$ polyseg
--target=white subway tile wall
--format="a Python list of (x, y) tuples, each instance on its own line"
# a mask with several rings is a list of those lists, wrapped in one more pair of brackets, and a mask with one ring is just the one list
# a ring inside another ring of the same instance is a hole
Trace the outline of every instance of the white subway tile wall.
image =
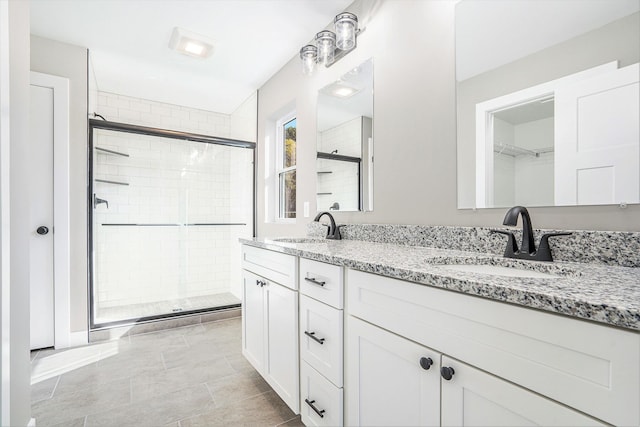
[[(124, 157), (94, 150), (94, 191), (97, 197), (107, 200), (110, 205), (100, 204), (94, 209), (94, 241), (95, 255), (94, 301), (96, 312), (96, 323), (121, 319), (100, 319), (100, 308), (175, 300), (178, 309), (182, 298), (229, 293), (240, 296), (239, 238), (252, 236), (253, 207), (252, 202), (252, 150), (232, 147), (102, 130), (96, 130), (93, 146), (128, 154)], [(227, 137), (229, 124), (228, 116), (100, 92), (98, 96), (99, 111), (109, 120)], [(192, 225), (240, 223), (246, 225)], [(95, 180), (119, 182), (126, 185), (99, 182)], [(164, 126), (171, 121), (177, 126)]]
[(100, 91), (97, 94), (97, 113), (103, 116), (109, 121), (166, 129), (196, 133), (228, 138), (231, 138), (231, 115), (142, 99)]
[[(328, 210), (334, 203), (338, 203), (341, 210), (359, 210), (359, 167), (357, 163), (324, 159), (317, 159), (317, 166), (318, 175), (317, 180), (317, 205), (319, 211)], [(338, 126), (319, 133), (318, 141), (319, 151), (330, 153), (337, 150), (337, 154), (361, 158), (362, 154), (361, 142), (362, 138), (362, 118), (358, 117)]]

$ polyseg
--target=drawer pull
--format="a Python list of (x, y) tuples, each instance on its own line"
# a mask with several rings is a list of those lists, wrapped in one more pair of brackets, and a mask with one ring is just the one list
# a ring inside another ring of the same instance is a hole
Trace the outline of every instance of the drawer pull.
[(324, 417), (325, 410), (320, 410), (313, 405), (315, 402), (315, 400), (310, 401), (306, 398), (305, 397), (305, 401), (321, 418), (325, 418)]
[(261, 280), (256, 280), (256, 285), (260, 286), (261, 287), (265, 286), (266, 284), (267, 283)]
[(429, 370), (432, 365), (433, 365), (433, 361), (431, 358), (423, 357), (421, 357), (419, 362), (421, 367), (426, 370)]
[(454, 369), (451, 367), (442, 367), (441, 370), (441, 375), (444, 379), (448, 381), (452, 379), (452, 378), (455, 373)]
[(318, 338), (315, 336), (315, 332), (312, 332), (304, 331), (304, 334), (308, 336), (315, 341), (322, 345), (324, 343), (325, 339), (326, 338)]
[(305, 277), (305, 281), (307, 281), (314, 284), (321, 286), (323, 286), (327, 283), (323, 281), (319, 281), (314, 278)]

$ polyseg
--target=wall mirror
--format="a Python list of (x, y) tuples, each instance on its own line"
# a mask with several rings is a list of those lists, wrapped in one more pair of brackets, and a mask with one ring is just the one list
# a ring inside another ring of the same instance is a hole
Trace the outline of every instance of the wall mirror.
[(456, 7), (457, 158), (458, 208), (502, 208), (516, 205), (543, 206), (622, 204), (640, 203), (640, 148), (639, 119), (640, 3), (636, 0), (549, 1), (525, 0), (461, 0)]
[(373, 89), (373, 60), (369, 59), (345, 74), (338, 80), (320, 89), (318, 94), (317, 115), (317, 211), (339, 210), (344, 211), (369, 211), (373, 210)]

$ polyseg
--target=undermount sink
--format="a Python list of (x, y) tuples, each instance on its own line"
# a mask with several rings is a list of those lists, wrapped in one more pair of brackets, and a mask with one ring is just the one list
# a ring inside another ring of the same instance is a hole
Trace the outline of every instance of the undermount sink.
[(559, 275), (526, 269), (522, 269), (514, 267), (510, 267), (482, 264), (450, 264), (448, 265), (442, 265), (441, 268), (448, 270), (459, 272), (501, 276), (507, 277), (530, 278), (537, 278), (541, 279), (550, 278), (556, 278), (560, 277)]
[(268, 239), (275, 242), (284, 243), (322, 243), (327, 241), (326, 239), (316, 238), (275, 238), (271, 239)]

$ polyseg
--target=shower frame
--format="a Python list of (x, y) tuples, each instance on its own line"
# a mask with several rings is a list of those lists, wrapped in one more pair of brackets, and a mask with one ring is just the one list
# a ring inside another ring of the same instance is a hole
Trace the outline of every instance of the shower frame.
[(190, 310), (143, 317), (135, 319), (128, 319), (102, 323), (95, 323), (94, 300), (94, 278), (93, 217), (94, 206), (93, 193), (93, 168), (94, 144), (94, 131), (99, 129), (188, 141), (228, 146), (239, 148), (251, 149), (253, 153), (252, 160), (253, 165), (251, 182), (253, 186), (252, 205), (253, 211), (252, 236), (256, 236), (257, 219), (256, 188), (256, 143), (254, 142), (172, 130), (149, 127), (89, 118), (88, 135), (88, 176), (87, 199), (87, 220), (88, 244), (87, 248), (88, 266), (88, 313), (90, 331), (104, 329), (118, 326), (142, 323), (158, 320), (208, 313), (229, 309), (240, 308), (241, 304), (236, 304)]

